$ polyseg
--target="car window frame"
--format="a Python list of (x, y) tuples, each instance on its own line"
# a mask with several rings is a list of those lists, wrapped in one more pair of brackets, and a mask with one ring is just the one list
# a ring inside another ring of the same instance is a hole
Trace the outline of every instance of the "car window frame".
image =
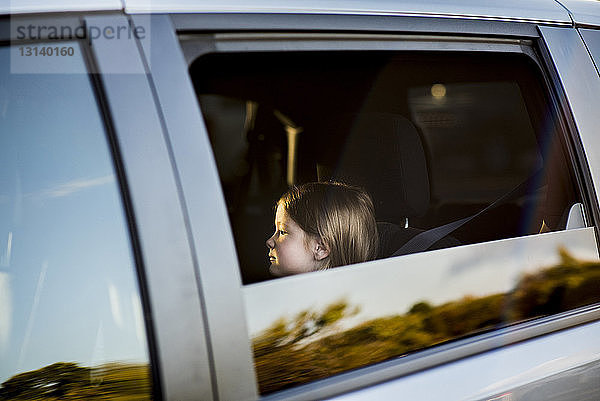
[[(402, 23), (408, 20), (404, 17), (358, 16), (359, 26), (358, 31), (371, 29), (380, 33), (398, 32), (408, 35), (412, 33), (431, 33), (454, 36), (458, 32), (477, 35), (482, 41), (466, 40), (471, 44), (463, 49), (482, 50), (487, 40), (502, 46), (514, 46), (511, 50), (529, 55), (539, 64), (545, 78), (544, 59), (537, 57), (540, 38), (537, 24), (492, 21), (488, 26), (488, 21), (452, 20), (441, 18), (423, 18), (406, 28)], [(198, 238), (209, 236), (200, 226), (203, 222), (193, 217), (202, 214), (196, 208), (207, 203), (190, 189), (185, 198), (190, 227), (199, 258), (200, 273), (212, 346), (228, 337), (243, 344), (242, 348), (248, 345), (248, 333), (242, 330), (245, 324), (234, 323), (234, 328), (227, 328), (214, 317), (220, 312), (244, 320), (244, 314), (239, 311), (241, 284), (237, 260), (226, 268), (227, 272), (211, 270), (210, 263), (204, 263), (206, 244), (200, 244)], [(226, 31), (236, 33), (238, 38), (252, 38), (245, 31), (269, 31), (282, 28), (274, 15), (185, 14), (181, 15), (153, 15), (158, 19), (164, 19), (163, 42), (187, 38), (189, 44), (181, 43), (185, 63), (176, 62), (171, 75), (186, 71), (185, 81), (190, 82), (186, 66), (199, 55), (215, 51), (215, 33)], [(264, 399), (278, 399), (292, 396), (302, 399), (318, 396), (338, 394), (408, 374), (391, 369), (386, 376), (383, 372), (400, 362), (391, 360), (385, 367), (380, 364), (359, 369), (353, 372), (307, 384), (285, 392), (269, 395)], [(499, 346), (494, 340), (477, 337), (418, 354), (414, 357), (417, 370), (435, 367), (455, 359), (486, 352)], [(574, 311), (545, 320), (514, 327), (514, 337), (503, 332), (503, 338), (513, 338), (517, 342), (598, 319), (600, 312), (596, 306), (585, 310)], [(191, 140), (189, 131), (172, 125), (168, 132), (184, 193), (194, 184), (195, 174), (190, 171), (189, 155), (184, 154), (184, 144), (190, 141), (205, 148), (209, 147), (207, 134), (199, 110), (187, 110), (187, 117), (196, 124), (200, 119), (203, 138)], [(226, 398), (231, 395), (245, 394), (249, 398), (257, 397), (255, 380), (238, 382), (236, 390), (227, 390), (227, 370), (246, 364), (245, 373), (253, 372), (252, 359), (248, 360), (249, 348), (238, 357), (232, 356), (219, 345), (213, 352), (216, 368), (218, 396)], [(291, 31), (310, 31), (315, 25), (308, 22), (313, 16), (333, 22), (327, 29), (342, 31), (351, 28), (354, 16), (319, 16), (294, 15), (285, 17), (293, 23)], [(166, 70), (158, 73), (153, 69), (152, 78), (157, 88), (157, 97), (168, 115), (175, 101), (163, 89), (169, 74)], [(215, 163), (210, 149), (202, 149), (202, 154), (211, 158), (210, 163), (201, 163), (204, 167), (212, 169), (209, 173), (215, 181), (210, 184), (218, 193), (223, 203), (217, 212), (222, 213), (224, 203)], [(225, 309), (223, 303), (213, 301), (214, 288), (219, 285), (220, 297), (231, 299), (228, 303), (232, 309)], [(235, 255), (232, 230), (227, 226), (224, 238), (231, 253)], [(577, 158), (576, 174), (586, 167), (585, 159)], [(554, 106), (562, 109), (568, 106), (563, 102), (558, 100)], [(568, 127), (569, 135), (577, 136), (576, 127)], [(596, 204), (588, 199), (585, 207)], [(384, 20), (383, 28), (374, 28)], [(145, 48), (146, 55), (151, 54), (151, 49)], [(596, 227), (597, 218), (593, 218), (592, 225)], [(586, 181), (586, 194), (591, 183)], [(229, 225), (226, 217), (222, 224)], [(582, 149), (573, 153), (581, 155)], [(288, 42), (282, 39), (283, 47)]]
[[(553, 95), (552, 100), (560, 117), (558, 121), (566, 135), (568, 156), (575, 165), (576, 177), (590, 225), (596, 227), (596, 240), (600, 244), (600, 233), (598, 229), (600, 218), (600, 206), (595, 178), (600, 177), (600, 155), (597, 149), (600, 144), (594, 133), (594, 127), (600, 123), (600, 117), (586, 106), (593, 100), (594, 89), (600, 91), (600, 80), (593, 62), (581, 37), (575, 28), (564, 28), (544, 26), (537, 27), (541, 36), (538, 44), (538, 48), (546, 76), (547, 84)], [(577, 63), (570, 63), (573, 59)]]
[[(89, 38), (90, 56), (102, 100), (103, 110), (111, 126), (113, 148), (118, 160), (123, 195), (128, 201), (132, 243), (136, 250), (138, 268), (143, 279), (146, 324), (153, 337), (151, 355), (156, 385), (153, 396), (157, 399), (185, 399), (189, 397), (214, 398), (211, 368), (198, 280), (178, 184), (168, 145), (164, 135), (164, 125), (149, 77), (149, 72), (137, 40), (119, 40), (110, 42), (105, 37)], [(81, 14), (81, 23), (85, 26), (128, 26), (130, 18), (119, 12), (102, 14)], [(123, 64), (127, 63), (127, 72), (120, 74)]]
[[(164, 15), (151, 15), (149, 20), (151, 25), (151, 38), (139, 46), (147, 66), (155, 102), (158, 108), (164, 136), (175, 175), (178, 195), (184, 219), (181, 225), (188, 237), (196, 282), (199, 287), (199, 307), (194, 313), (202, 313), (205, 330), (179, 334), (183, 337), (201, 337), (207, 346), (207, 354), (201, 357), (206, 358), (210, 374), (211, 399), (257, 399), (257, 391), (248, 338), (233, 338), (223, 333), (246, 332), (242, 295), (238, 286), (240, 279), (235, 248), (227, 219), (227, 213), (218, 175), (204, 124), (183, 56), (174, 30), (168, 17)], [(130, 18), (136, 26), (148, 21), (148, 16), (135, 15)], [(181, 364), (176, 355), (166, 355), (180, 368), (172, 374), (180, 372)], [(188, 350), (186, 357), (192, 359), (194, 354)]]

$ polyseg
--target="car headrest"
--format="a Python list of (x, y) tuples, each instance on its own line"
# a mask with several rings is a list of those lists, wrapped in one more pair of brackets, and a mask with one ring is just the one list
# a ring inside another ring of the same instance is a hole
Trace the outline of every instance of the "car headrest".
[(363, 113), (349, 118), (353, 118), (351, 126), (340, 157), (333, 171), (332, 178), (338, 180), (363, 187), (372, 196), (377, 219), (402, 223), (404, 219), (424, 214), (428, 210), (430, 199), (430, 191), (426, 159), (421, 139), (414, 125), (403, 116), (384, 113)]

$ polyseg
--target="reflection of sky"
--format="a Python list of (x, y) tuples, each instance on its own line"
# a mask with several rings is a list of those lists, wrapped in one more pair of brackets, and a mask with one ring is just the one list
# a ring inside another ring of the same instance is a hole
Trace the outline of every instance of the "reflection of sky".
[(598, 260), (598, 255), (593, 228), (586, 228), (465, 246), (409, 255), (366, 263), (361, 265), (290, 277), (243, 287), (250, 333), (254, 334), (266, 328), (280, 317), (292, 318), (297, 313), (305, 309), (321, 308), (343, 297), (352, 305), (359, 305), (362, 311), (348, 324), (374, 317), (405, 313), (415, 303), (423, 301), (436, 305), (461, 298), (466, 295), (481, 296), (509, 291), (513, 288), (522, 273), (552, 266), (559, 261), (558, 248), (563, 245), (573, 256), (586, 260)]
[[(115, 177), (102, 123), (88, 77), (84, 74), (9, 74), (8, 48), (0, 48), (0, 206), (0, 383), (16, 373), (36, 369), (58, 361), (73, 361), (85, 366), (111, 361), (148, 361), (142, 321), (142, 315), (129, 241)], [(59, 59), (69, 71), (85, 68), (79, 57), (63, 57)], [(43, 68), (42, 58), (30, 62), (42, 64), (35, 68)]]

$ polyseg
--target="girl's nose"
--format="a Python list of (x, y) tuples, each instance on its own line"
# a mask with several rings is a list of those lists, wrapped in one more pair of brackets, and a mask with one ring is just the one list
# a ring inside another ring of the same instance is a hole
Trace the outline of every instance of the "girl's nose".
[(275, 245), (274, 239), (275, 233), (274, 235), (267, 239), (266, 241), (266, 245), (269, 249), (273, 249)]

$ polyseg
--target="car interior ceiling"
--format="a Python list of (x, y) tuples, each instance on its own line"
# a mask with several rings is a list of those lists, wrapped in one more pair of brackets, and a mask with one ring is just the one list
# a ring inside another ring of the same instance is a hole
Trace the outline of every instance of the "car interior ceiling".
[[(536, 185), (517, 199), (498, 205), (454, 232), (430, 249), (538, 233), (543, 222), (552, 229), (564, 228), (568, 206), (577, 200), (554, 116), (535, 63), (523, 55), (462, 54), (441, 54), (422, 52), (298, 52), (274, 53), (209, 54), (194, 61), (190, 70), (208, 129), (228, 206), (244, 283), (268, 280), (264, 240), (272, 233), (274, 204), (290, 184), (333, 179), (364, 187), (374, 199), (384, 252), (379, 256), (386, 257), (416, 233), (475, 214), (545, 166), (544, 185)], [(462, 101), (468, 103), (467, 95), (485, 90), (499, 96), (481, 94), (495, 114), (505, 109), (516, 122), (499, 120), (489, 124), (443, 131), (461, 111), (442, 105), (430, 113), (419, 92), (438, 82), (464, 93)], [(466, 163), (464, 155), (497, 158), (493, 152), (519, 154), (519, 161), (499, 162), (504, 168), (486, 171), (477, 164), (490, 162), (473, 158), (468, 175), (450, 177), (447, 166)], [(513, 112), (518, 106), (507, 105), (502, 93), (513, 90), (515, 86), (523, 111)], [(512, 143), (502, 142), (503, 135), (516, 127), (522, 132), (512, 133)], [(469, 134), (469, 142), (445, 137)]]

